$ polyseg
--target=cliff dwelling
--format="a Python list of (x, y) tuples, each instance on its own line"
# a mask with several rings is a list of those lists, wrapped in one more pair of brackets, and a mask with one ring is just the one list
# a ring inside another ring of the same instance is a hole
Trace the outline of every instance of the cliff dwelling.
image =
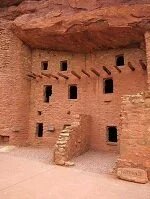
[(150, 4), (149, 0), (139, 0), (110, 2), (94, 0), (89, 2), (69, 0), (59, 3), (54, 0), (28, 1), (24, 0), (16, 1), (8, 1), (0, 0), (0, 77), (1, 81), (0, 88), (1, 93), (0, 104), (0, 143), (20, 146), (49, 147), (54, 148), (53, 157), (53, 161), (58, 165), (64, 165), (73, 158), (81, 155), (88, 150), (100, 151), (105, 153), (112, 152), (119, 154), (116, 164), (116, 171), (115, 175), (122, 179), (142, 183), (146, 183), (150, 177), (150, 84)]

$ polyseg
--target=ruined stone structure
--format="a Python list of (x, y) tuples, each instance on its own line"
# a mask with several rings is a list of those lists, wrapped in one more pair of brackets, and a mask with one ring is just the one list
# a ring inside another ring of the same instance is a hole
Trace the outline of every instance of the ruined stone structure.
[(54, 147), (54, 160), (56, 164), (64, 165), (68, 160), (90, 149), (102, 151), (110, 151), (120, 153), (120, 157), (117, 163), (117, 175), (120, 178), (142, 183), (146, 183), (150, 177), (150, 146), (149, 142), (150, 132), (149, 118), (150, 96), (149, 92), (150, 86), (150, 4), (149, 0), (103, 1), (104, 0), (82, 1), (68, 0), (64, 1), (52, 0), (31, 1), (23, 0), (0, 0), (0, 78), (1, 82), (0, 87), (1, 94), (0, 103), (0, 111), (1, 115), (0, 124), (0, 143), (7, 143), (19, 145), (45, 146)]

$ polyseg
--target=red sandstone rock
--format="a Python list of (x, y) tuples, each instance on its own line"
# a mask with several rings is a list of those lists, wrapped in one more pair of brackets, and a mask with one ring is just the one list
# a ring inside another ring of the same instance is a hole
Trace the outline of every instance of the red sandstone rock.
[(92, 11), (80, 12), (71, 16), (70, 15), (66, 16), (59, 10), (48, 11), (47, 14), (43, 13), (31, 14), (27, 14), (17, 18), (13, 24), (12, 29), (19, 38), (29, 45), (33, 47), (40, 48), (49, 48), (55, 50), (65, 50), (79, 52), (90, 52), (94, 50), (122, 47), (131, 45), (135, 45), (143, 40), (143, 32), (148, 29), (150, 29), (150, 5), (144, 4), (145, 5), (140, 5), (112, 7), (105, 9), (100, 9)]
[(117, 176), (121, 179), (125, 180), (139, 183), (143, 183), (144, 184), (148, 182), (147, 173), (145, 170), (134, 168), (118, 168), (117, 172)]

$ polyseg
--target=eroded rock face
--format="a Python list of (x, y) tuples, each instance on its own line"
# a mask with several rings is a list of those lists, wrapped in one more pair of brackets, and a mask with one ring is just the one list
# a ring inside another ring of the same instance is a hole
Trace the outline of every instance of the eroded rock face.
[(17, 5), (23, 1), (24, 0), (0, 0), (0, 7), (4, 7), (8, 6)]
[(0, 18), (10, 20), (12, 21), (11, 29), (20, 39), (33, 48), (48, 48), (54, 50), (62, 50), (76, 52), (90, 52), (96, 50), (114, 48), (138, 45), (143, 39), (144, 32), (150, 29), (150, 4), (149, 0), (107, 0), (109, 1), (101, 0), (95, 0), (91, 1), (87, 0), (49, 0), (29, 1), (25, 0), (17, 6), (12, 6), (7, 9), (3, 9), (0, 13)]

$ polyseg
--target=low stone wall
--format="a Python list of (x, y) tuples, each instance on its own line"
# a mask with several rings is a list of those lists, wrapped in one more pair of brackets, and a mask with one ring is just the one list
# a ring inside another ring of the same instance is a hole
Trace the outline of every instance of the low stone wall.
[(75, 115), (73, 118), (73, 120), (72, 124), (61, 131), (55, 146), (54, 151), (54, 160), (55, 164), (60, 165), (65, 165), (67, 161), (71, 160), (74, 157), (78, 156), (83, 153), (87, 151), (89, 148), (90, 140), (90, 136), (91, 120), (90, 116), (84, 115)]
[(117, 174), (119, 178), (134, 182), (145, 183), (150, 179), (150, 92), (144, 92), (136, 95), (126, 96), (123, 97), (122, 106), (122, 114), (121, 112), (122, 126), (120, 136), (120, 158), (117, 163), (117, 167), (118, 169)]

